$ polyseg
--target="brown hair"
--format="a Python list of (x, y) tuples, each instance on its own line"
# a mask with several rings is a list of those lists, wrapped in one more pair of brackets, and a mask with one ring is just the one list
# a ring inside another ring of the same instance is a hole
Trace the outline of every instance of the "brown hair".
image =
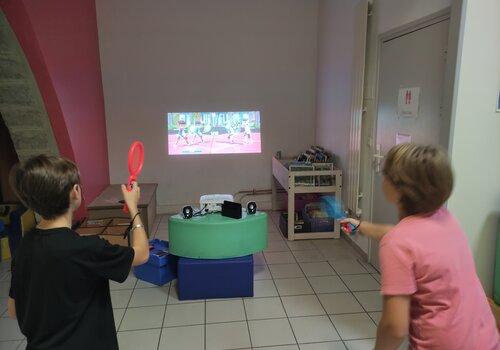
[(64, 158), (44, 155), (40, 155), (31, 158), (25, 161), (12, 171), (11, 178), (11, 182), (16, 192), (23, 204), (32, 209), (39, 214), (45, 219), (53, 219), (63, 214), (69, 209), (70, 203), (69, 195), (74, 185), (79, 184), (80, 180), (78, 169), (74, 163)]
[(387, 154), (384, 166), (383, 172), (389, 182), (395, 186), (401, 197), (399, 203), (404, 213), (404, 216), (430, 214), (436, 211), (447, 201), (451, 194), (453, 187), (453, 174), (447, 154), (440, 148), (433, 146), (425, 146), (408, 143), (393, 147)]

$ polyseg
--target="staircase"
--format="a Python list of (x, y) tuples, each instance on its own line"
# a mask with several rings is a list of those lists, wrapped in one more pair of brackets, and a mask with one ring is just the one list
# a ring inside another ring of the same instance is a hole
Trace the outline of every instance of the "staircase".
[(23, 52), (3, 12), (0, 9), (0, 113), (8, 129), (18, 156), (21, 161), (38, 154), (43, 153), (50, 155), (59, 155), (57, 145), (47, 113), (35, 79)]

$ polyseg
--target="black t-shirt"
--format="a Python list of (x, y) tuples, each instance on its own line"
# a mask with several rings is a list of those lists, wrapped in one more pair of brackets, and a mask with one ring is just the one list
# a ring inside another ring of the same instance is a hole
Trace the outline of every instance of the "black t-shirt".
[(17, 317), (21, 331), (27, 338), (29, 350), (49, 349), (54, 350), (81, 350), (118, 349), (115, 326), (109, 288), (109, 279), (122, 283), (127, 278), (135, 254), (132, 248), (113, 245), (96, 236), (81, 236), (66, 227), (46, 230), (35, 229), (23, 237), (12, 261), (12, 279), (9, 296), (15, 300)]

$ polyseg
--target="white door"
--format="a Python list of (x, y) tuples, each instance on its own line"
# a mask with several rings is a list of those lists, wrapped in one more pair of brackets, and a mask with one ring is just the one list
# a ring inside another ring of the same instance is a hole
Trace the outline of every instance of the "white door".
[[(431, 24), (415, 31), (400, 35), (382, 42), (380, 52), (378, 90), (378, 104), (374, 163), (372, 217), (373, 222), (393, 224), (399, 222), (396, 208), (387, 202), (381, 190), (383, 159), (384, 155), (396, 144), (398, 140), (426, 144), (439, 144), (446, 147), (448, 142), (449, 132), (449, 116), (442, 115), (442, 108), (447, 46), (449, 25), (449, 19), (444, 19), (437, 23)], [(373, 241), (370, 245), (370, 262), (378, 268), (379, 264), (378, 253), (378, 243)], [(418, 113), (412, 117), (411, 109), (415, 106), (418, 91)], [(398, 96), (403, 100), (399, 110), (404, 113), (398, 113)]]

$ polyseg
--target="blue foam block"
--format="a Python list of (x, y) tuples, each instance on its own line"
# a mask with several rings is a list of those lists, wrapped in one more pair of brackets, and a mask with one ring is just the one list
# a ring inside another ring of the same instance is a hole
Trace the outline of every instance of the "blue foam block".
[(228, 259), (201, 259), (179, 258), (178, 265), (178, 295), (180, 300), (210, 299), (221, 298), (244, 297), (253, 297), (253, 255), (247, 256)]
[(178, 257), (169, 254), (169, 246), (168, 242), (157, 239), (150, 240), (150, 256), (147, 263), (134, 268), (134, 273), (137, 278), (156, 285), (161, 286), (169, 282), (177, 277), (177, 263)]

